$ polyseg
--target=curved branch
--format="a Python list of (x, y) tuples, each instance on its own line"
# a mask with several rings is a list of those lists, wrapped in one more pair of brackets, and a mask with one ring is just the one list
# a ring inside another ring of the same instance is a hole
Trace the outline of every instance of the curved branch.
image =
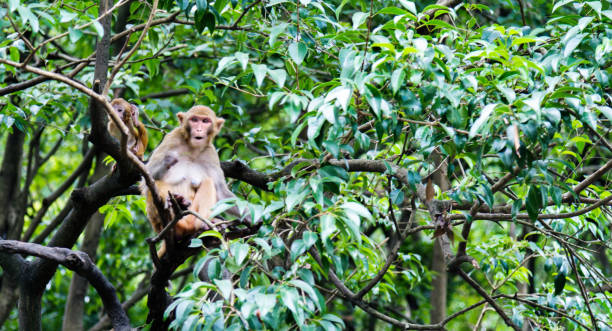
[(261, 2), (261, 0), (257, 0), (255, 1), (246, 7), (244, 9), (240, 16), (237, 19), (231, 26), (231, 28), (235, 28), (238, 27), (238, 24), (246, 14), (249, 10)]
[[(375, 317), (381, 320), (391, 324), (404, 330), (442, 330), (443, 328), (442, 324), (422, 325), (399, 321), (382, 313), (371, 307), (365, 302), (357, 298), (355, 293), (354, 293), (349, 289), (344, 284), (337, 276), (331, 268), (327, 270), (331, 281), (340, 292), (343, 297), (357, 305), (365, 311)], [(309, 251), (317, 263), (322, 267), (325, 265), (322, 262), (321, 257), (315, 247), (313, 246)]]
[(97, 267), (86, 253), (58, 247), (47, 247), (35, 244), (22, 242), (13, 240), (0, 240), (0, 251), (8, 253), (14, 253), (30, 255), (53, 261), (63, 265), (69, 269), (74, 271), (88, 280), (98, 293), (111, 320), (115, 330), (131, 330), (129, 319), (118, 299), (114, 287)]
[(521, 330), (507, 315), (503, 310), (497, 303), (481, 286), (462, 270), (457, 266), (456, 270), (459, 275), (471, 286), (492, 306), (508, 326), (512, 327), (515, 331), (519, 331)]

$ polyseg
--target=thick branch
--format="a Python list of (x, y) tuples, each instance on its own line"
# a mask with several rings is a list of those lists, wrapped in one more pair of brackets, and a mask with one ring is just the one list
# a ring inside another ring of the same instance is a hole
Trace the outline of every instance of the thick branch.
[(129, 320), (117, 297), (115, 289), (93, 262), (86, 253), (58, 247), (47, 247), (35, 244), (11, 240), (0, 240), (0, 251), (11, 253), (23, 254), (40, 257), (63, 265), (69, 269), (74, 271), (88, 280), (98, 293), (111, 320), (115, 330), (131, 330)]

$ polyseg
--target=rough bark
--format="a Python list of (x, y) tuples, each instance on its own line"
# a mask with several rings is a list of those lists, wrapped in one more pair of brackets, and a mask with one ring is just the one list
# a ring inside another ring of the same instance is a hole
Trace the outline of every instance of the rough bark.
[[(0, 210), (4, 211), (0, 213), (0, 237), (5, 238), (10, 237), (14, 237), (15, 230), (14, 229), (18, 213), (23, 215), (23, 211), (20, 213), (11, 203), (16, 199), (19, 194), (19, 183), (21, 172), (21, 166), (23, 151), (23, 146), (25, 139), (25, 133), (13, 127), (13, 132), (8, 135), (3, 160), (2, 166), (0, 170)], [(0, 326), (5, 323), (15, 305), (18, 296), (17, 287), (19, 274), (9, 272), (5, 264), (3, 262), (3, 270), (2, 285), (0, 288)], [(6, 263), (20, 263), (16, 260), (12, 260), (6, 259)], [(13, 268), (19, 269), (18, 265)]]
[[(84, 301), (89, 285), (88, 281), (83, 277), (75, 273), (72, 278), (69, 292), (65, 307), (64, 318), (62, 328), (63, 331), (78, 331), (83, 330)], [(96, 212), (91, 218), (86, 228), (81, 249), (84, 252), (95, 262), (96, 258), (96, 253), (103, 225), (104, 217), (101, 213)]]
[[(118, 331), (126, 331), (131, 330), (129, 320), (117, 297), (115, 288), (106, 278), (86, 253), (58, 247), (49, 247), (13, 240), (0, 240), (0, 251), (13, 254), (31, 255), (60, 264), (76, 272), (87, 279), (96, 290), (106, 310), (111, 318), (114, 329)], [(21, 295), (19, 305), (20, 312), (19, 316), (20, 330), (26, 330), (41, 329), (41, 318), (29, 318), (40, 312), (41, 297), (44, 291), (21, 285), (20, 290)], [(24, 262), (28, 266), (26, 271), (21, 276), (23, 283), (36, 283), (37, 276), (29, 271), (37, 268), (32, 264)]]
[[(444, 235), (434, 239), (432, 262), (432, 270), (435, 274), (432, 279), (432, 290), (430, 300), (431, 307), (430, 316), (430, 323), (438, 323), (444, 320), (446, 316), (447, 296), (447, 277), (446, 264), (443, 245), (446, 243), (443, 241)], [(450, 189), (450, 184), (447, 172), (447, 163), (437, 151), (433, 151), (432, 158), (436, 167), (440, 169), (433, 174), (433, 182), (440, 187), (441, 191), (446, 191)]]
[(13, 236), (16, 219), (15, 210), (12, 206), (19, 195), (19, 184), (21, 172), (21, 166), (25, 133), (14, 127), (13, 132), (8, 135), (5, 152), (3, 158), (2, 168), (0, 170), (0, 208), (3, 212), (0, 213), (0, 236), (4, 237)]
[(10, 315), (10, 314), (13, 309), (18, 298), (17, 290), (18, 286), (17, 277), (8, 273), (4, 272), (2, 276), (2, 284), (0, 288), (0, 326), (4, 324)]

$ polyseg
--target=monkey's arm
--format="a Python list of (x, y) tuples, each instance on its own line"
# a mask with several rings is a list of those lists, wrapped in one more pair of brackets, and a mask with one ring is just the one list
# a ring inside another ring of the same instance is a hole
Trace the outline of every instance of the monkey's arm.
[(136, 138), (136, 144), (134, 147), (134, 152), (141, 160), (148, 144), (148, 134), (145, 127), (142, 123), (138, 123), (136, 127), (135, 128), (137, 133)]
[(156, 155), (155, 151), (151, 158), (147, 164), (147, 167), (152, 176), (154, 180), (158, 180), (162, 179), (169, 169), (178, 162), (178, 158), (170, 154), (160, 155), (158, 152)]

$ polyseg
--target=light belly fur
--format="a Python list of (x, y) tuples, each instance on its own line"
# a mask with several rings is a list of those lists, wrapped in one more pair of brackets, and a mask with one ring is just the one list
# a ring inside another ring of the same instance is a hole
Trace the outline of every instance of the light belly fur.
[(191, 188), (197, 190), (201, 183), (206, 176), (207, 178), (205, 168), (193, 162), (187, 161), (181, 161), (176, 164), (170, 168), (163, 180), (170, 185), (191, 186)]

